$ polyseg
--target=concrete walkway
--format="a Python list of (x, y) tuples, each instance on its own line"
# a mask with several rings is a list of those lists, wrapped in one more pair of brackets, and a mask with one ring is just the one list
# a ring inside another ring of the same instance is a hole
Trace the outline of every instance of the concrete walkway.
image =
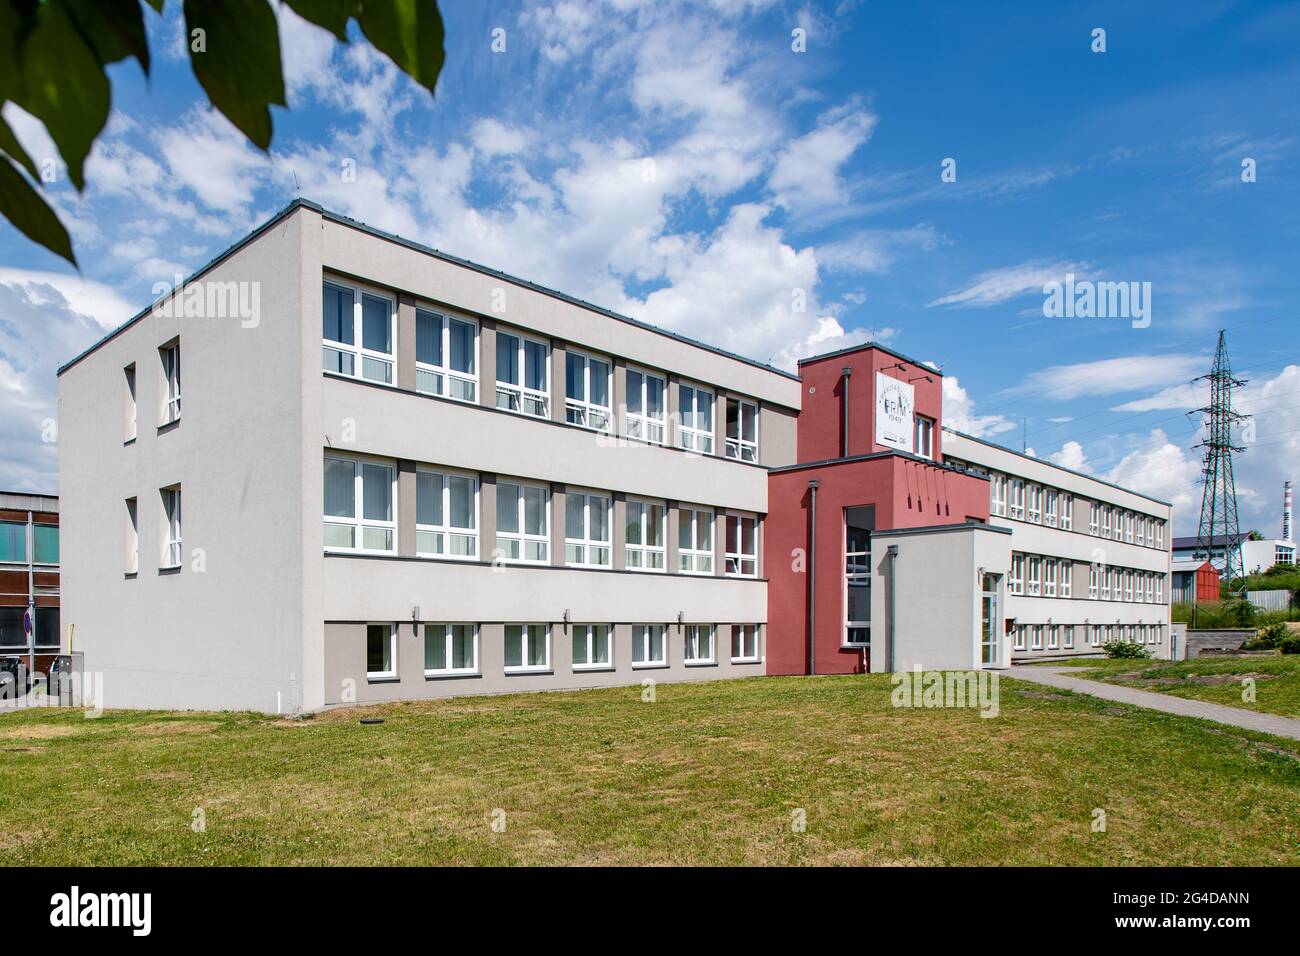
[(1069, 672), (1081, 670), (1073, 667), (1058, 668), (1020, 665), (1011, 668), (1007, 675), (1013, 678), (1109, 700), (1178, 715), (1192, 717), (1293, 739), (1300, 739), (1300, 719), (1292, 718), (1201, 701), (1181, 698), (1149, 691), (1068, 676)]

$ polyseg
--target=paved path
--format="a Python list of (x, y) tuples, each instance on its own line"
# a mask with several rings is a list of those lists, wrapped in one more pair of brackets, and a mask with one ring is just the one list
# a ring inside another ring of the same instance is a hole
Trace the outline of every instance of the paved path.
[(1008, 676), (1035, 683), (1085, 694), (1104, 699), (1169, 713), (1197, 718), (1294, 739), (1300, 739), (1300, 719), (1242, 709), (1203, 701), (1187, 699), (1138, 689), (1068, 676), (1068, 672), (1079, 670), (1071, 667), (1058, 668), (1020, 665), (1012, 667)]

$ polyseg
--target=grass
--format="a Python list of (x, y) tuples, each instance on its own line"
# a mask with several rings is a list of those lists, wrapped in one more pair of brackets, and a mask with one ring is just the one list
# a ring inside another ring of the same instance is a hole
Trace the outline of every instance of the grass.
[[(1128, 660), (1097, 660), (1078, 662), (1073, 666), (1095, 666), (1096, 670), (1081, 673), (1077, 676), (1100, 681), (1246, 709), (1300, 718), (1300, 655), (1273, 655), (1264, 656), (1232, 657), (1208, 657), (1179, 662)], [(1243, 701), (1243, 678), (1254, 680), (1255, 701)]]
[[(75, 712), (25, 711), (0, 716), (0, 864), (966, 864), (1300, 864), (1300, 743), (1138, 709), (1003, 678), (999, 717), (981, 718), (976, 710), (891, 708), (889, 678), (844, 676), (659, 685), (656, 703), (642, 702), (640, 688), (456, 699), (326, 713), (300, 722), (243, 714), (109, 712), (92, 721)], [(1106, 832), (1092, 832), (1094, 807), (1107, 814)], [(505, 832), (490, 827), (497, 808), (505, 811)], [(806, 831), (791, 826), (798, 810), (806, 815)], [(360, 725), (362, 715), (384, 717), (381, 725)], [(196, 810), (202, 811), (206, 829), (195, 832)]]

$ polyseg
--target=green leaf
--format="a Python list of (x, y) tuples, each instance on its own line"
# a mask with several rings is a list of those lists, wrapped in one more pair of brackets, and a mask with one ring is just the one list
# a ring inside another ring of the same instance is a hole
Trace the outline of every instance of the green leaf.
[(64, 258), (73, 265), (77, 265), (68, 233), (51, 208), (23, 177), (13, 165), (0, 159), (0, 212), (18, 229), (29, 238)]
[(40, 177), (35, 165), (21, 145), (3, 117), (0, 117), (0, 150), (19, 163), (29, 172), (34, 179), (39, 181)]
[(157, 14), (161, 15), (163, 10), (164, 0), (147, 0), (147, 1)]
[(357, 16), (358, 23), (368, 40), (379, 50), (389, 56), (396, 65), (418, 83), (433, 93), (445, 58), (443, 23), (435, 0), (362, 0), (361, 11)]
[(285, 0), (286, 4), (302, 18), (329, 31), (338, 39), (344, 43), (348, 42), (347, 25), (350, 18), (359, 15), (361, 5), (360, 0)]
[(110, 103), (109, 82), (95, 53), (74, 27), (62, 3), (48, 2), (39, 5), (35, 18), (35, 26), (21, 43), (19, 54), (20, 78), (14, 101), (42, 121), (65, 161), (70, 179), (79, 191), (84, 186), (83, 165), (93, 142), (107, 121)]
[(149, 50), (142, 9), (138, 0), (57, 0), (66, 6), (70, 18), (86, 42), (96, 53), (102, 64), (114, 63), (128, 56), (134, 56), (147, 76), (150, 69)]
[[(285, 99), (277, 24), (274, 14), (266, 0), (226, 0), (216, 3), (205, 0), (183, 0), (191, 62), (196, 77), (207, 93), (211, 103), (256, 145), (266, 151), (272, 138), (272, 123), (268, 105), (285, 105)], [(202, 30), (203, 51), (196, 50), (195, 30)]]

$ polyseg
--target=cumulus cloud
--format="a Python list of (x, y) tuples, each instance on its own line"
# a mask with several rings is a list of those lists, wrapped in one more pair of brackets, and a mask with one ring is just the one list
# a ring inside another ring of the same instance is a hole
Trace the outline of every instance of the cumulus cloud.
[(942, 398), (943, 422), (947, 426), (975, 437), (986, 438), (1018, 428), (1017, 423), (997, 414), (989, 415), (976, 414), (974, 401), (960, 384), (957, 375), (945, 375), (942, 380)]

